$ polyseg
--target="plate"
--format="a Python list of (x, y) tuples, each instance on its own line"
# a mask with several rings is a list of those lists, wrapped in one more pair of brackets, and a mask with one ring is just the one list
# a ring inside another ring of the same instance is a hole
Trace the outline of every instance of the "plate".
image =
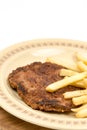
[(61, 39), (44, 39), (40, 40), (34, 40), (28, 41), (21, 43), (16, 44), (8, 48), (7, 48), (0, 53), (0, 101), (1, 107), (13, 115), (25, 121), (42, 126), (49, 128), (56, 129), (62, 129), (71, 130), (69, 129), (76, 130), (87, 130), (87, 118), (81, 119), (83, 118), (78, 119), (75, 117), (73, 113), (67, 114), (51, 113), (43, 112), (38, 110), (34, 110), (30, 107), (25, 104), (20, 98), (14, 90), (11, 89), (7, 81), (7, 78), (10, 72), (20, 66), (23, 66), (31, 63), (35, 61), (39, 61), (43, 62), (45, 61), (47, 57), (52, 56), (56, 57), (54, 56), (60, 57), (66, 59), (63, 54), (71, 54), (77, 51), (86, 52), (87, 52), (87, 43), (78, 41)]

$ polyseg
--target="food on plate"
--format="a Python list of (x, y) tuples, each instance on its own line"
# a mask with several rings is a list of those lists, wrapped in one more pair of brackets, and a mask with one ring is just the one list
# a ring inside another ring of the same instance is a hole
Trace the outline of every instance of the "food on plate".
[(87, 54), (86, 53), (76, 52), (76, 54), (75, 55), (78, 61), (82, 61), (83, 63), (87, 64)]
[(60, 70), (64, 68), (64, 67), (53, 63), (47, 62), (43, 63), (39, 62), (35, 62), (31, 64), (23, 67), (20, 67), (13, 71), (12, 72), (9, 76), (8, 78), (10, 86), (15, 89), (16, 89), (19, 95), (23, 100), (26, 103), (34, 109), (37, 109), (45, 111), (63, 112), (67, 112), (71, 111), (71, 108), (75, 108), (75, 105), (73, 104), (71, 99), (65, 99), (63, 95), (64, 92), (77, 90), (81, 89), (76, 87), (71, 86), (67, 86), (53, 93), (48, 92), (46, 91), (46, 87), (50, 84), (59, 80), (63, 79), (64, 78), (60, 76)]
[(87, 117), (87, 108), (83, 109), (77, 112), (76, 115), (77, 118), (82, 118)]
[(49, 57), (47, 57), (46, 61), (48, 62), (55, 63), (59, 65), (65, 66), (65, 68), (75, 71), (78, 71), (79, 73), (79, 70), (76, 63), (77, 59), (77, 56), (76, 58), (75, 53), (74, 55), (72, 51), (68, 51), (68, 54), (67, 52), (61, 53), (63, 54), (56, 55)]
[(87, 104), (83, 104), (83, 105), (77, 108), (72, 109), (73, 112), (77, 112), (83, 109), (87, 109)]
[(76, 106), (87, 103), (87, 94), (85, 95), (84, 93), (84, 95), (72, 98), (73, 104), (78, 105)]
[(64, 93), (64, 98), (68, 99), (71, 98), (79, 96), (87, 95), (87, 89), (83, 90), (80, 90), (69, 92)]
[(57, 81), (47, 86), (46, 89), (48, 92), (53, 92), (59, 89), (69, 85), (75, 82), (79, 81), (83, 79), (87, 76), (87, 73), (86, 72), (82, 72), (84, 73), (76, 74), (74, 75), (63, 79), (59, 81)]
[[(77, 53), (74, 53), (71, 59), (71, 61), (67, 59), (62, 59), (59, 55), (59, 57), (56, 56), (52, 57), (48, 57), (44, 63), (40, 62), (34, 62), (29, 65), (17, 68), (18, 69), (14, 70), (9, 74), (8, 79), (10, 86), (17, 91), (19, 95), (23, 100), (23, 101), (34, 109), (45, 111), (54, 112), (71, 112), (69, 111), (75, 112), (76, 117), (78, 118), (82, 118), (87, 117), (87, 58), (83, 56), (83, 55), (76, 52)], [(69, 53), (67, 56), (68, 56), (69, 59)]]
[[(60, 76), (64, 76), (66, 78), (73, 75), (80, 73), (69, 69), (61, 69), (60, 74)], [(87, 78), (84, 79), (77, 82), (73, 82), (71, 85), (82, 88), (87, 88)]]
[(85, 63), (81, 61), (79, 61), (78, 60), (77, 65), (80, 71), (87, 71), (87, 65), (85, 65)]
[(61, 69), (60, 74), (60, 76), (71, 76), (77, 74), (78, 74), (78, 72), (68, 69)]

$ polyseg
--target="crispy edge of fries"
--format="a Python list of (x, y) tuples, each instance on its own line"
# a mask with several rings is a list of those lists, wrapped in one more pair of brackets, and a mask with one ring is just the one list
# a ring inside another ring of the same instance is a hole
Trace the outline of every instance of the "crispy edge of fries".
[(87, 87), (86, 83), (87, 85), (86, 80), (84, 83), (84, 79), (82, 80), (71, 84), (71, 85), (76, 87), (83, 88), (87, 88)]
[(61, 69), (60, 74), (60, 76), (71, 76), (77, 74), (78, 74), (78, 72), (68, 69)]
[(65, 99), (73, 98), (76, 97), (80, 96), (87, 95), (87, 89), (83, 90), (79, 90), (68, 92), (66, 92), (63, 94)]
[(80, 71), (87, 71), (87, 66), (84, 62), (80, 61), (77, 62), (77, 67), (78, 67)]
[(76, 54), (75, 55), (78, 61), (82, 61), (83, 63), (87, 64), (87, 58), (86, 58), (81, 54), (76, 52)]
[(76, 113), (76, 117), (79, 118), (83, 118), (87, 117), (87, 108), (85, 108), (81, 110)]
[(87, 95), (83, 95), (81, 96), (72, 98), (72, 100), (73, 104), (77, 106), (80, 105), (87, 103)]
[[(54, 61), (51, 57), (47, 57), (46, 60), (46, 62), (49, 62), (54, 63)], [(57, 61), (56, 62), (57, 64)]]
[[(76, 75), (74, 74), (78, 74), (80, 73), (69, 69), (61, 69), (60, 72), (60, 76), (66, 76), (63, 78), (67, 78), (69, 76)], [(82, 80), (77, 82), (72, 83), (71, 85), (74, 86), (82, 88), (86, 88), (87, 84), (87, 79), (86, 78)]]
[(75, 108), (71, 109), (71, 111), (76, 112), (80, 111), (81, 110), (86, 108), (87, 110), (87, 104), (83, 104), (82, 106)]
[(86, 89), (87, 87), (87, 79), (86, 77), (83, 81), (83, 83)]
[(59, 89), (71, 84), (75, 82), (83, 79), (87, 76), (87, 72), (82, 72), (82, 73), (71, 76), (63, 79), (59, 81), (55, 82), (51, 84), (46, 87), (46, 91), (51, 92), (53, 92)]

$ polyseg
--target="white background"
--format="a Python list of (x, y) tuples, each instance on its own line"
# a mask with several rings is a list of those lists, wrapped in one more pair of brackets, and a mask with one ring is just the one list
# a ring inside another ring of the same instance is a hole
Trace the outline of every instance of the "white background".
[(33, 39), (50, 38), (60, 38), (71, 39), (76, 40), (87, 41), (87, 0), (0, 0), (0, 50), (15, 43), (19, 42)]

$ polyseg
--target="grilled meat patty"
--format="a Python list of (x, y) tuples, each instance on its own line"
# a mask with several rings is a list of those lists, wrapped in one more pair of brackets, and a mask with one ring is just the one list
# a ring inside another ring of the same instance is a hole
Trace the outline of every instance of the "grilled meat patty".
[(43, 63), (39, 62), (35, 62), (31, 64), (26, 66), (17, 68), (17, 69), (12, 71), (12, 73), (10, 73), (8, 79), (9, 83), (12, 88), (16, 89), (19, 95), (23, 100), (23, 101), (34, 109), (46, 111), (63, 112), (68, 112), (72, 109), (71, 108), (75, 107), (71, 99), (64, 99), (63, 94), (64, 92), (71, 91), (79, 89), (77, 88), (72, 86), (68, 86), (60, 89), (53, 93), (47, 92), (45, 88), (50, 84), (54, 82), (62, 79), (63, 77), (62, 78), (59, 74), (61, 69), (65, 67), (53, 63), (47, 62)]

